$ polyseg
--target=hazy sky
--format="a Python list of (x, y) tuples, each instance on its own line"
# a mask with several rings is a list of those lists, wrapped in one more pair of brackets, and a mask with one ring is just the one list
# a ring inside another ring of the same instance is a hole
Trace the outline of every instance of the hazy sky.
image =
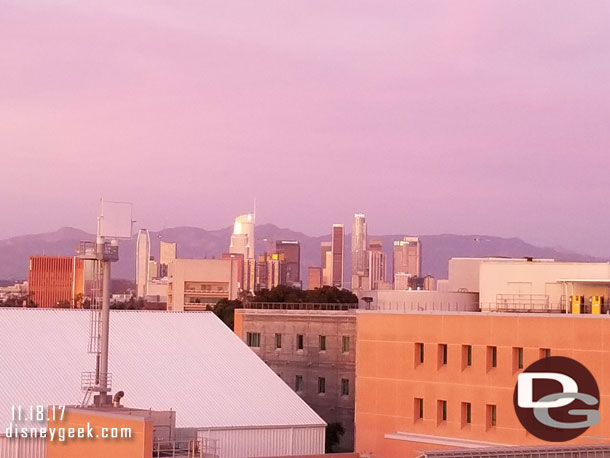
[(560, 0), (401, 1), (174, 1), (118, 2), (0, 0), (0, 237), (51, 230), (68, 225), (93, 230), (98, 198), (133, 201), (139, 225), (154, 229), (188, 224), (211, 229), (230, 225), (236, 214), (249, 210), (256, 196), (258, 220), (313, 234), (328, 233), (333, 222), (350, 224), (354, 211), (366, 212), (370, 233), (476, 233), (520, 237), (537, 244), (563, 247), (610, 256), (610, 1), (577, 2)]

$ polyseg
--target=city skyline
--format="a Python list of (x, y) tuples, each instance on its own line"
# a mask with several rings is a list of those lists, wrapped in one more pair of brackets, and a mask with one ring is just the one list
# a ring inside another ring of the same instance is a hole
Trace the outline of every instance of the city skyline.
[[(222, 227), (237, 214), (247, 211), (253, 196), (232, 191), (257, 178), (273, 176), (275, 185), (288, 192), (257, 192), (257, 221), (299, 228), (309, 234), (323, 234), (329, 221), (349, 221), (354, 205), (375, 223), (375, 233), (387, 233), (392, 229), (414, 233), (477, 233), (521, 238), (537, 245), (557, 246), (597, 255), (610, 255), (607, 222), (590, 226), (566, 215), (572, 207), (593, 216), (604, 206), (610, 185), (607, 179), (574, 180), (575, 171), (584, 176), (608, 168), (610, 137), (605, 126), (610, 107), (605, 88), (610, 75), (607, 2), (591, 2), (586, 9), (571, 2), (475, 2), (467, 8), (446, 1), (433, 5), (411, 2), (389, 3), (374, 7), (357, 1), (343, 8), (299, 2), (268, 7), (192, 4), (179, 7), (109, 3), (85, 6), (75, 2), (42, 3), (39, 11), (20, 2), (5, 2), (0, 20), (0, 36), (6, 58), (0, 65), (0, 149), (5, 167), (12, 171), (0, 182), (0, 203), (9, 217), (0, 229), (0, 238), (70, 226), (91, 228), (98, 196), (133, 201), (140, 226), (159, 229), (170, 226)], [(321, 189), (328, 181), (319, 164), (333, 171), (334, 200), (322, 199)], [(93, 176), (106, 177), (90, 187)], [(135, 179), (145, 169), (145, 179)]]

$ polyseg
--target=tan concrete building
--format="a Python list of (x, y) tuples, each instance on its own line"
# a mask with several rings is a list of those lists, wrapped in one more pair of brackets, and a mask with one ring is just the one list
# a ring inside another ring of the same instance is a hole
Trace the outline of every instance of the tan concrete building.
[[(368, 308), (373, 310), (406, 312), (413, 311), (469, 311), (474, 312), (479, 311), (479, 297), (478, 293), (463, 292), (445, 292), (421, 290), (371, 290), (357, 292), (363, 308)], [(366, 301), (362, 298), (368, 298)]]
[(161, 241), (160, 244), (159, 272), (159, 277), (166, 277), (168, 274), (168, 268), (169, 264), (177, 258), (177, 243), (173, 242), (169, 242)]
[(214, 305), (221, 299), (236, 299), (238, 292), (238, 272), (239, 266), (237, 260), (202, 259), (177, 259), (169, 264), (169, 272), (167, 300), (168, 310), (172, 311), (205, 310), (208, 305)]
[[(315, 304), (273, 304), (278, 307), (301, 307), (301, 310), (259, 309), (247, 308), (235, 310), (235, 333), (247, 344), (312, 408), (328, 423), (339, 422), (346, 430), (337, 451), (353, 451), (354, 437), (355, 361), (356, 335), (356, 310), (312, 310)], [(266, 304), (250, 304), (249, 306), (270, 307)]]
[(478, 292), (481, 311), (512, 311), (571, 312), (571, 298), (578, 298), (582, 301), (581, 312), (590, 314), (594, 300), (602, 302), (598, 312), (605, 313), (610, 310), (610, 263), (598, 263), (562, 262), (547, 259), (516, 258), (454, 258), (449, 261), (449, 290)]

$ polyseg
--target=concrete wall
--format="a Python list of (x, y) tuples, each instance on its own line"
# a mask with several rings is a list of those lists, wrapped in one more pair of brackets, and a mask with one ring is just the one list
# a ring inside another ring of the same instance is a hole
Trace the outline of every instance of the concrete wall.
[[(354, 431), (355, 366), (356, 330), (356, 312), (326, 311), (269, 310), (236, 309), (235, 314), (235, 333), (247, 343), (247, 332), (261, 333), (260, 348), (252, 348), (294, 391), (297, 375), (303, 376), (304, 390), (299, 393), (307, 404), (311, 407), (328, 423), (341, 422), (346, 432), (337, 451), (353, 451)], [(318, 394), (318, 377), (324, 377), (326, 382), (326, 393), (322, 395)], [(343, 397), (341, 389), (341, 379), (349, 379), (349, 395)], [(349, 337), (350, 344), (348, 352), (343, 352), (342, 344), (343, 336)], [(297, 350), (297, 337), (300, 333), (304, 339), (304, 350)], [(326, 351), (320, 351), (319, 343), (321, 335), (326, 337)], [(282, 349), (276, 349), (276, 333), (282, 335)]]
[(448, 280), (447, 291), (458, 291), (479, 292), (479, 268), (484, 259), (482, 258), (451, 258), (448, 263)]
[[(238, 260), (204, 259), (177, 259), (169, 263), (168, 272), (169, 279), (168, 290), (168, 310), (179, 311), (187, 309), (205, 309), (206, 305), (205, 301), (213, 305), (222, 298), (235, 299), (238, 293)], [(187, 296), (189, 291), (185, 291), (185, 282), (201, 282), (219, 285), (227, 290), (226, 292), (213, 291), (208, 294), (199, 294), (202, 301), (201, 305), (185, 303), (185, 293)]]
[(375, 290), (371, 291), (362, 291), (358, 293), (360, 300), (361, 307), (365, 307), (366, 303), (361, 298), (370, 296), (373, 300), (370, 305), (372, 310), (397, 311), (424, 311), (422, 310), (438, 311), (442, 310), (449, 311), (478, 311), (479, 306), (478, 303), (479, 297), (477, 293), (464, 293), (416, 290)]
[[(359, 312), (357, 316), (358, 340), (357, 354), (356, 437), (356, 453), (371, 453), (375, 456), (416, 456), (423, 450), (443, 447), (437, 443), (431, 444), (432, 437), (513, 445), (533, 445), (544, 443), (524, 430), (517, 418), (513, 406), (513, 392), (519, 371), (515, 363), (515, 348), (523, 348), (524, 368), (541, 358), (547, 348), (552, 355), (572, 357), (582, 363), (592, 372), (599, 386), (602, 406), (610, 402), (610, 318), (603, 316), (584, 315), (477, 313), (391, 313)], [(599, 443), (596, 437), (610, 437), (610, 418), (602, 415), (602, 421), (571, 443)], [(461, 405), (464, 401), (472, 404), (472, 424), (463, 425), (461, 419)], [(486, 405), (495, 405), (497, 409), (496, 427), (487, 425)], [(447, 421), (439, 421), (438, 400), (447, 400)], [(465, 344), (472, 347), (472, 366), (464, 366), (463, 351)], [(497, 347), (497, 368), (491, 368), (488, 357), (490, 345)], [(420, 420), (416, 414), (415, 398), (424, 399), (424, 417)], [(440, 358), (439, 344), (447, 344), (448, 358), (446, 366)], [(424, 363), (419, 363), (417, 344), (424, 344)]]
[(546, 298), (550, 307), (558, 308), (562, 301), (562, 296), (567, 297), (577, 292), (581, 295), (605, 295), (608, 301), (608, 285), (594, 285), (578, 284), (574, 292), (571, 285), (568, 289), (560, 280), (606, 280), (610, 283), (610, 265), (606, 263), (583, 263), (544, 261), (508, 260), (501, 261), (487, 260), (480, 264), (480, 301), (482, 310), (494, 310), (502, 300), (517, 302), (520, 296), (520, 302), (527, 302), (527, 296), (531, 296), (535, 307)]

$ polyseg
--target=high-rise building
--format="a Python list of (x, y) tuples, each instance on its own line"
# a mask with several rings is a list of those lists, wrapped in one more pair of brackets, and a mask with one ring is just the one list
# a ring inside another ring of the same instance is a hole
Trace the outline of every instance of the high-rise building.
[(356, 213), (354, 216), (354, 220), (351, 238), (351, 276), (362, 276), (366, 275), (367, 265), (367, 227), (365, 217), (365, 215), (361, 213)]
[(307, 289), (312, 290), (322, 287), (322, 267), (308, 267), (308, 278)]
[(29, 276), (28, 280), (30, 299), (41, 308), (62, 307), (69, 307), (80, 306), (77, 302), (84, 292), (84, 261), (76, 257), (41, 256), (31, 256), (29, 263)]
[(169, 272), (167, 294), (167, 307), (169, 311), (188, 311), (205, 310), (209, 306), (214, 306), (220, 299), (236, 299), (238, 294), (237, 284), (238, 262), (234, 259), (229, 260), (211, 259), (177, 259), (169, 264)]
[(168, 268), (169, 264), (177, 258), (177, 244), (174, 242), (169, 242), (161, 241), (160, 244), (159, 274), (159, 277), (167, 277), (168, 273)]
[(332, 260), (331, 279), (331, 285), (340, 288), (344, 288), (344, 224), (335, 224), (332, 226), (331, 243)]
[(321, 257), (322, 279), (322, 285), (331, 285), (332, 281), (332, 246), (331, 242), (321, 242)]
[(136, 247), (136, 281), (137, 297), (142, 298), (148, 294), (149, 270), (149, 266), (151, 246), (149, 233), (148, 230), (143, 228), (138, 232)]
[(369, 289), (374, 290), (379, 289), (380, 284), (386, 282), (387, 259), (382, 247), (382, 242), (379, 240), (373, 240), (369, 246), (368, 257), (368, 269)]
[(276, 253), (281, 257), (283, 256), (284, 265), (281, 274), (280, 283), (285, 285), (294, 286), (300, 286), (300, 245), (298, 241), (286, 240), (280, 240), (276, 242), (275, 249)]
[(231, 238), (229, 252), (236, 254), (242, 254), (244, 258), (244, 265), (243, 270), (244, 274), (243, 285), (243, 290), (250, 291), (254, 291), (255, 277), (255, 268), (256, 264), (255, 255), (255, 243), (254, 234), (255, 218), (253, 213), (247, 213), (237, 217), (234, 224), (234, 230)]
[(259, 259), (256, 268), (256, 290), (265, 289), (272, 289), (280, 284), (285, 264), (283, 254), (271, 253), (272, 254), (266, 253), (262, 255), (259, 255)]
[(159, 264), (155, 261), (154, 257), (151, 256), (149, 262), (148, 273), (149, 271), (149, 284), (153, 279), (158, 278), (159, 268)]
[(404, 278), (406, 274), (413, 277), (421, 277), (421, 243), (418, 237), (404, 237), (403, 240), (395, 241), (393, 249), (393, 272), (396, 285), (396, 274), (403, 274), (400, 278)]
[(226, 260), (234, 260), (237, 266), (237, 287), (239, 291), (243, 290), (244, 268), (244, 258), (243, 254), (233, 253), (223, 253), (219, 259)]

